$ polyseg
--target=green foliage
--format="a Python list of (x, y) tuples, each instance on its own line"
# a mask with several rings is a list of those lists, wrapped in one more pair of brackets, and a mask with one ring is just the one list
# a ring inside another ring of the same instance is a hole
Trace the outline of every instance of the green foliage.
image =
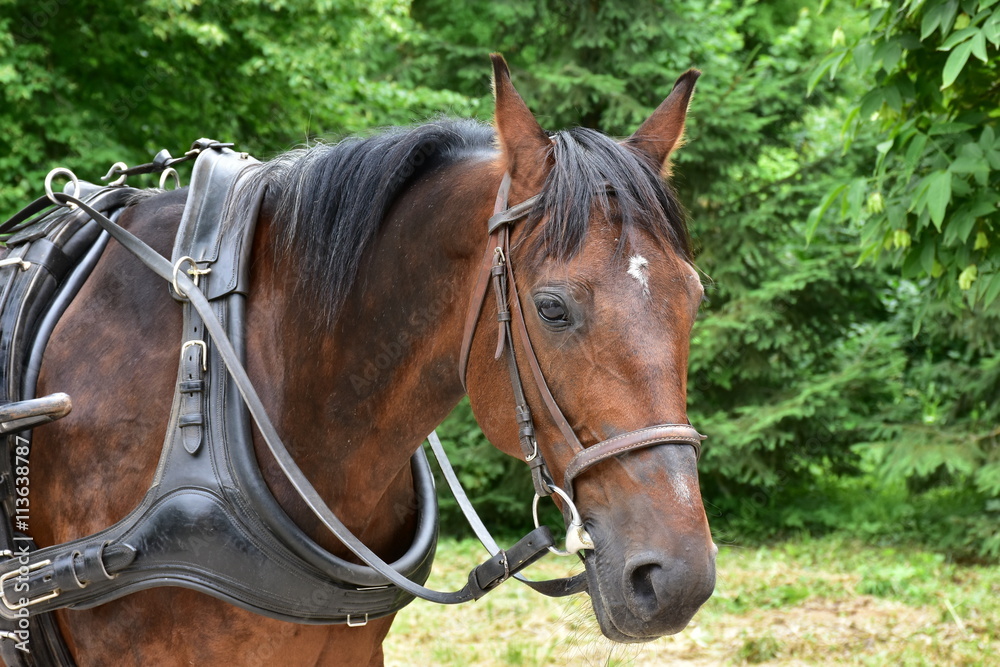
[(769, 633), (762, 636), (747, 638), (737, 652), (735, 658), (739, 663), (758, 664), (767, 662), (775, 659), (780, 655), (781, 643)]
[(878, 143), (869, 151), (874, 168), (864, 176), (837, 186), (812, 218), (817, 223), (834, 199), (841, 199), (840, 215), (862, 230), (863, 257), (877, 258), (885, 252), (906, 278), (930, 277), (939, 293), (963, 298), (969, 307), (989, 308), (1000, 295), (1000, 36), (1000, 7), (994, 0), (892, 0), (888, 2), (860, 2), (867, 15), (867, 32), (845, 42), (843, 30), (835, 34), (835, 47), (811, 75), (814, 85), (825, 75), (846, 79), (851, 64), (857, 77), (869, 84), (849, 115), (845, 129), (849, 142), (870, 129), (878, 131)]
[(473, 110), (463, 95), (395, 82), (388, 74), (412, 31), (407, 3), (390, 0), (362, 3), (345, 0), (282, 0), (247, 2), (160, 0), (132, 3), (93, 2), (85, 12), (63, 0), (24, 1), (2, 0), (0, 25), (0, 213), (10, 213), (42, 192), (39, 184), (52, 166), (68, 166), (82, 178), (97, 180), (115, 160), (138, 164), (165, 146), (177, 155), (199, 136), (238, 141), (241, 148), (262, 156), (307, 140), (315, 134), (347, 134), (379, 125), (407, 123), (446, 110), (464, 116)]

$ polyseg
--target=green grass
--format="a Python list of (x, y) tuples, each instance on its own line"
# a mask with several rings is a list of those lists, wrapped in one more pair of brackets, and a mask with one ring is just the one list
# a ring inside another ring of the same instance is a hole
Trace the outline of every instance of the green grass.
[[(400, 613), (384, 646), (387, 665), (728, 665), (751, 664), (788, 665), (1000, 665), (1000, 567), (956, 565), (931, 552), (914, 549), (869, 547), (852, 540), (833, 537), (752, 548), (721, 547), (718, 562), (718, 581), (715, 594), (683, 633), (640, 646), (618, 646), (601, 637), (586, 594), (562, 600), (549, 600), (512, 581), (477, 602), (451, 608), (417, 601)], [(455, 589), (463, 585), (469, 569), (482, 558), (477, 543), (443, 541), (431, 581), (434, 586)], [(536, 578), (559, 576), (578, 571), (571, 560), (549, 556), (528, 572)]]

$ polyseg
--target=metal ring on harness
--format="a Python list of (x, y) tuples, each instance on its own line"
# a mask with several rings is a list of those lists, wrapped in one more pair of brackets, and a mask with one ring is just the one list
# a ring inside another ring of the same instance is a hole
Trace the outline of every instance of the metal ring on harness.
[(68, 177), (74, 185), (73, 197), (78, 197), (81, 191), (79, 181), (75, 174), (69, 169), (60, 167), (52, 170), (48, 173), (45, 179), (44, 184), (46, 195), (52, 202), (61, 207), (76, 208), (75, 204), (61, 202), (54, 197), (54, 192), (52, 188), (52, 182), (55, 177), (59, 175), (63, 175)]
[(191, 276), (193, 282), (197, 287), (199, 276), (209, 274), (212, 270), (209, 268), (203, 269), (199, 268), (195, 260), (189, 256), (183, 256), (176, 261), (173, 267), (173, 272), (172, 285), (175, 292), (180, 298), (187, 298), (187, 294), (182, 291), (179, 286), (177, 280), (178, 273), (185, 262), (190, 263), (192, 268), (188, 269), (187, 273)]
[[(559, 556), (568, 556), (576, 553), (584, 549), (594, 549), (595, 547), (592, 539), (588, 532), (584, 529), (582, 519), (577, 508), (567, 493), (556, 485), (550, 483), (549, 487), (561, 497), (566, 504), (570, 512), (571, 520), (567, 528), (565, 545), (567, 549), (561, 550), (553, 546), (548, 547), (549, 551)], [(532, 504), (532, 512), (535, 528), (539, 527), (538, 508), (539, 495), (535, 494)]]
[(128, 175), (124, 172), (128, 170), (127, 164), (123, 162), (116, 162), (111, 167), (108, 172), (101, 180), (106, 180), (117, 174), (121, 174), (118, 178), (108, 183), (109, 186), (120, 186), (125, 184)]
[(159, 188), (165, 190), (168, 177), (173, 177), (175, 185), (174, 189), (178, 189), (181, 187), (181, 183), (178, 172), (173, 167), (168, 167), (161, 173), (159, 181)]

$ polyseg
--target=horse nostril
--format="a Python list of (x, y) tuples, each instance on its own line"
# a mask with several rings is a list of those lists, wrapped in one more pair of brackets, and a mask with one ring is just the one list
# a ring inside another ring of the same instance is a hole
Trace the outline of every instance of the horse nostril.
[(656, 590), (658, 582), (662, 584), (664, 576), (664, 569), (659, 563), (648, 563), (634, 567), (628, 577), (629, 588), (626, 603), (634, 615), (645, 621), (652, 620), (657, 614), (659, 607)]

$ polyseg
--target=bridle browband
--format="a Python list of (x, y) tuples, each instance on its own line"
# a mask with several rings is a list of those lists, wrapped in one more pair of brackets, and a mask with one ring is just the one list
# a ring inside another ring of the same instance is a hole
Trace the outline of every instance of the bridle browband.
[[(575, 479), (583, 472), (601, 462), (625, 453), (658, 445), (691, 445), (700, 460), (702, 435), (689, 424), (664, 424), (647, 427), (614, 436), (589, 447), (584, 447), (556, 402), (541, 370), (527, 330), (511, 263), (510, 234), (512, 226), (530, 214), (541, 195), (537, 194), (512, 207), (508, 203), (511, 181), (509, 173), (505, 173), (497, 194), (493, 213), (488, 224), (488, 242), (465, 322), (459, 365), (460, 378), (465, 387), (470, 353), (478, 322), (491, 282), (496, 299), (498, 334), (495, 359), (505, 356), (513, 392), (520, 447), (530, 468), (536, 495), (542, 497), (557, 494), (564, 499), (564, 513), (571, 512), (577, 524), (580, 520), (572, 501)], [(524, 389), (514, 347), (512, 330), (516, 332), (538, 392), (550, 417), (574, 455), (564, 471), (562, 488), (556, 487), (535, 438), (534, 422)], [(567, 548), (571, 553), (575, 547), (593, 549), (593, 543), (581, 526), (571, 525), (567, 537)]]

